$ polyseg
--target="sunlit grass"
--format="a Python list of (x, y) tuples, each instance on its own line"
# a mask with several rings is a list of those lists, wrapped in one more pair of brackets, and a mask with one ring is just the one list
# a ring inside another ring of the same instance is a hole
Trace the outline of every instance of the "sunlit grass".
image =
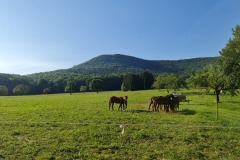
[[(154, 113), (148, 109), (151, 96), (160, 95), (167, 95), (166, 91), (150, 90), (149, 91), (119, 92), (81, 93), (71, 95), (67, 94), (26, 96), (6, 97), (0, 97), (0, 158), (11, 159), (236, 159), (240, 156), (239, 149), (240, 143), (239, 132), (240, 128), (239, 121), (240, 106), (238, 107), (240, 101), (239, 97), (231, 97), (227, 95), (220, 96), (219, 111), (219, 119), (216, 121), (216, 104), (214, 95), (202, 95), (199, 90), (182, 90), (181, 92), (187, 94), (187, 99), (191, 99), (190, 103), (184, 102), (180, 103), (180, 111), (175, 113)], [(118, 105), (114, 104), (114, 110), (108, 110), (108, 100), (111, 95), (120, 96), (128, 95), (129, 98), (127, 111), (118, 111)], [(124, 124), (124, 134), (121, 134), (122, 130), (119, 124)]]

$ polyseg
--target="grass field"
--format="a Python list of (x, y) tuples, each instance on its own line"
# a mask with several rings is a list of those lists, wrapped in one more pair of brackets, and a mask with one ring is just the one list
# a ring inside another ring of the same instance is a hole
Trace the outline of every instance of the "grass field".
[[(192, 100), (189, 104), (185, 102), (180, 103), (180, 111), (175, 113), (164, 113), (166, 112), (154, 113), (148, 110), (148, 106), (151, 96), (158, 95), (167, 95), (165, 91), (151, 90), (147, 91), (121, 92), (80, 93), (71, 95), (67, 94), (6, 97), (0, 97), (0, 159), (74, 159), (150, 159), (180, 159), (184, 160), (189, 159), (240, 159), (240, 97), (231, 97), (227, 95), (220, 96), (219, 111), (219, 119), (216, 121), (216, 107), (214, 95), (200, 95), (197, 91), (189, 90), (184, 90), (181, 92), (186, 94), (188, 99)], [(108, 100), (111, 95), (121, 96), (128, 95), (128, 109), (122, 112), (117, 110), (118, 105), (114, 106), (114, 111), (108, 109)], [(122, 128), (119, 127), (124, 124), (124, 134), (122, 134)]]

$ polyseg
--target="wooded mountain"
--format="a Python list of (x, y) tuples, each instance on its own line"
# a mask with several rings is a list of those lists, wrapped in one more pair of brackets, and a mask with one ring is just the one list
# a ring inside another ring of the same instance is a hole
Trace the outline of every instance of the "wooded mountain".
[(84, 63), (77, 65), (76, 65), (69, 69), (54, 71), (56, 72), (60, 72), (80, 74), (101, 74), (124, 73), (139, 73), (144, 71), (148, 71), (152, 73), (173, 73), (179, 75), (185, 76), (191, 74), (192, 71), (197, 70), (203, 69), (206, 65), (214, 63), (218, 58), (219, 57), (213, 57), (197, 58), (178, 60), (146, 60), (126, 55), (116, 54), (112, 54), (114, 55), (101, 55), (94, 58)]

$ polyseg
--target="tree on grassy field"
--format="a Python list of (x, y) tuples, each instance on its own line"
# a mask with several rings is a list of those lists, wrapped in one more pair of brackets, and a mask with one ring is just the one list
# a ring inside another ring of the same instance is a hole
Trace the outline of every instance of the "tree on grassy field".
[(121, 87), (121, 91), (127, 91), (127, 89), (124, 83), (122, 83)]
[(206, 71), (207, 81), (210, 88), (214, 89), (214, 92), (216, 96), (216, 101), (217, 103), (220, 102), (219, 95), (220, 95), (220, 91), (225, 89), (225, 83), (226, 85), (225, 78), (226, 76), (224, 74), (222, 70), (221, 66), (220, 66), (216, 64), (212, 65), (210, 65), (208, 66)]
[(51, 89), (52, 88), (48, 87), (43, 90), (43, 94), (50, 94), (51, 93)]
[(66, 86), (65, 87), (65, 92), (68, 93), (72, 94), (73, 90), (73, 82), (72, 81), (68, 81)]
[(220, 51), (221, 56), (219, 62), (220, 65), (222, 66), (224, 73), (227, 77), (227, 84), (226, 89), (227, 87), (230, 91), (231, 95), (234, 95), (239, 87), (240, 85), (240, 27), (238, 24), (235, 29), (232, 30), (233, 34), (233, 38), (230, 39), (226, 45), (227, 46)]
[(223, 70), (219, 64), (215, 63), (216, 64), (209, 65), (203, 70), (193, 74), (187, 81), (190, 83), (194, 84), (195, 86), (208, 88), (213, 89), (216, 96), (216, 116), (218, 120), (218, 104), (220, 101), (220, 97), (219, 97), (221, 90), (225, 90), (226, 89), (226, 85), (228, 85), (228, 81), (225, 79), (228, 79), (226, 75), (224, 74)]
[(207, 93), (208, 94), (210, 92), (211, 88), (209, 86), (207, 78), (207, 72), (206, 74), (207, 70), (205, 69), (203, 69), (203, 70), (195, 72), (192, 72), (192, 74), (186, 81), (189, 87), (198, 88), (204, 89), (206, 91), (203, 93)]
[(17, 86), (13, 89), (13, 93), (16, 95), (25, 95), (30, 94), (31, 89), (30, 86), (21, 84), (19, 85), (15, 85)]
[(176, 92), (177, 90), (181, 88), (187, 88), (187, 84), (186, 84), (185, 80), (181, 79), (183, 78), (176, 76), (178, 75), (172, 74), (162, 74), (164, 75), (159, 75), (154, 83), (154, 87), (158, 89), (167, 89), (168, 94), (169, 92), (170, 91), (168, 90), (173, 89), (176, 94)]
[(8, 95), (8, 88), (4, 86), (0, 85), (0, 95), (4, 96), (7, 95)]
[(87, 90), (87, 86), (80, 86), (80, 92), (86, 92)]
[(216, 94), (216, 102), (220, 102), (219, 97), (220, 91), (225, 89), (226, 79), (226, 77), (223, 72), (221, 66), (217, 65), (219, 64), (214, 64), (208, 66), (204, 69), (195, 73), (193, 73), (191, 77), (187, 80), (188, 84), (195, 86), (195, 87), (204, 88), (209, 92), (210, 89), (213, 89), (215, 94)]
[(95, 91), (98, 93), (102, 88), (102, 80), (100, 79), (94, 79), (90, 82), (89, 86), (90, 90)]

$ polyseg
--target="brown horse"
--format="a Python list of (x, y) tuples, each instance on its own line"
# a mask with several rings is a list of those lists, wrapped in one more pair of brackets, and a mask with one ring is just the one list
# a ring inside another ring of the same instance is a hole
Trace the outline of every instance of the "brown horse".
[(174, 96), (174, 95), (171, 94), (164, 97), (164, 110), (167, 112), (169, 112), (170, 109), (173, 113), (176, 109), (179, 109), (179, 98)]
[(152, 97), (151, 96), (149, 107), (149, 111), (151, 106), (152, 106), (154, 111), (154, 100), (158, 97), (156, 96)]
[(124, 111), (127, 107), (127, 102), (128, 96), (120, 97), (112, 96), (111, 98), (110, 96), (109, 103), (109, 111), (111, 106), (112, 106), (112, 110), (115, 110), (113, 109), (114, 103), (119, 103), (120, 104), (118, 110), (121, 108), (121, 112), (123, 108)]
[(154, 107), (156, 112), (159, 112), (159, 106), (161, 111), (162, 109), (163, 104), (164, 106), (164, 97), (163, 96), (159, 96), (155, 99), (154, 100)]
[(159, 96), (157, 97), (155, 96), (150, 99), (149, 109), (149, 111), (152, 104), (152, 111), (154, 112), (156, 112), (154, 111), (159, 112), (159, 106), (162, 111), (163, 100), (163, 96)]
[(176, 111), (179, 111), (179, 108), (180, 98), (176, 96), (173, 97), (175, 97), (174, 101), (175, 103), (175, 107)]

